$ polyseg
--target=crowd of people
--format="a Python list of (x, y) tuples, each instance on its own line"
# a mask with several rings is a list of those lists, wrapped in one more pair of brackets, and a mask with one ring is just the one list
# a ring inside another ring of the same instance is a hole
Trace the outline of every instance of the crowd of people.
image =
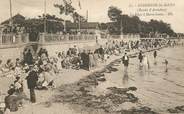
[[(145, 48), (145, 51), (151, 49), (156, 49), (162, 47), (168, 47), (183, 46), (183, 41), (177, 40), (152, 40), (154, 41), (150, 40), (143, 40), (141, 43), (141, 45), (139, 45), (140, 51), (138, 55), (139, 66), (140, 70), (147, 71), (150, 69), (150, 61), (148, 55), (142, 51), (142, 49), (144, 50)], [(128, 69), (129, 63), (129, 55), (128, 57), (126, 52), (122, 58), (122, 62), (124, 65), (124, 72), (126, 75)], [(157, 62), (157, 58), (158, 54), (157, 50), (154, 50), (153, 53), (154, 62), (153, 62), (156, 66)], [(165, 66), (165, 71), (167, 74), (168, 70), (168, 63), (169, 63), (167, 59), (165, 58), (163, 62), (162, 62)]]
[[(35, 89), (47, 89), (51, 87), (55, 88), (56, 86), (54, 81), (62, 69), (73, 69), (77, 70), (82, 69), (90, 71), (99, 65), (99, 63), (104, 63), (113, 55), (118, 56), (125, 53), (122, 59), (124, 65), (127, 71), (129, 63), (129, 56), (126, 54), (131, 50), (135, 51), (136, 50), (148, 50), (152, 48), (156, 48), (161, 47), (167, 43), (166, 41), (158, 40), (148, 41), (150, 40), (140, 41), (127, 41), (129, 42), (122, 41), (118, 41), (112, 40), (114, 41), (109, 41), (104, 45), (94, 50), (86, 49), (82, 50), (75, 45), (71, 48), (66, 51), (60, 52), (56, 52), (56, 56), (53, 57), (49, 55), (48, 50), (40, 48), (34, 57), (30, 49), (26, 49), (23, 53), (23, 60), (17, 58), (14, 64), (11, 59), (7, 60), (6, 64), (2, 66), (2, 61), (0, 61), (0, 75), (8, 77), (14, 77), (15, 81), (9, 86), (8, 94), (5, 98), (5, 110), (13, 111), (17, 111), (19, 106), (23, 106), (23, 100), (28, 98), (24, 92), (28, 89), (30, 94), (30, 98), (29, 98), (32, 103), (35, 103), (36, 101)], [(149, 64), (148, 60), (146, 60), (146, 55), (143, 55), (142, 51), (140, 51), (138, 56), (140, 63), (148, 62), (144, 64)], [(154, 56), (156, 60), (157, 53), (155, 50)], [(167, 60), (164, 61), (168, 64)]]

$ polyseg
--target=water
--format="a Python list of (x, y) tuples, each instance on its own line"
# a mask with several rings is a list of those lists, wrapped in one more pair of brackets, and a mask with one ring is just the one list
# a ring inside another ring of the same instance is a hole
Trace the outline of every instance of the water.
[[(124, 73), (123, 70), (123, 65), (121, 64), (118, 66), (113, 66), (119, 70), (110, 74), (105, 74), (106, 76), (107, 81), (103, 83), (100, 83), (98, 87), (97, 85), (96, 92), (99, 93), (103, 93), (107, 90), (105, 88), (114, 86), (119, 87), (127, 87), (134, 86), (138, 88), (138, 90), (134, 93), (139, 99), (139, 104), (143, 105), (144, 106), (148, 106), (153, 109), (153, 110), (158, 112), (165, 113), (167, 112), (167, 109), (182, 105), (184, 105), (184, 52), (184, 47), (178, 47), (174, 48), (166, 48), (159, 51), (158, 52), (157, 63), (155, 66), (153, 56), (153, 52), (147, 53), (151, 64), (151, 68), (150, 70), (145, 72), (145, 71), (139, 69), (139, 62), (137, 58), (131, 59), (130, 60), (130, 65), (128, 71), (128, 73)], [(165, 72), (165, 64), (163, 63), (166, 58), (169, 62), (168, 67), (168, 72)]]

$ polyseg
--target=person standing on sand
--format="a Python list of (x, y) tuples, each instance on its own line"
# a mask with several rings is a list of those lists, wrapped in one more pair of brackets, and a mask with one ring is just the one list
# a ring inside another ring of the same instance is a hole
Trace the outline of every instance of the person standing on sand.
[(88, 70), (89, 66), (88, 67), (89, 63), (89, 56), (86, 51), (85, 49), (81, 54), (82, 67), (83, 69)]
[(12, 89), (8, 90), (8, 94), (5, 98), (4, 100), (5, 104), (4, 114), (9, 114), (10, 112), (14, 112), (18, 111), (18, 102), (17, 104), (18, 98), (17, 100), (17, 95), (15, 95), (15, 91), (12, 87)]
[(123, 65), (124, 63), (125, 70), (123, 71), (127, 72), (128, 67), (129, 63), (129, 58), (127, 54), (126, 52), (122, 59)]
[(98, 51), (99, 51), (100, 56), (102, 61), (104, 61), (104, 50), (102, 46), (103, 45), (101, 45)]
[(90, 71), (94, 65), (94, 60), (93, 55), (91, 51), (90, 49), (88, 54), (89, 56), (89, 64), (88, 66), (89, 68), (88, 67), (89, 71)]
[(33, 58), (30, 48), (27, 53), (26, 52), (25, 63), (27, 63), (28, 65), (32, 65), (33, 63)]
[(38, 75), (36, 71), (37, 70), (33, 68), (35, 67), (31, 66), (31, 70), (26, 78), (27, 80), (28, 89), (30, 90), (30, 101), (33, 103), (37, 102), (36, 101), (35, 91), (34, 90), (37, 84), (38, 79)]

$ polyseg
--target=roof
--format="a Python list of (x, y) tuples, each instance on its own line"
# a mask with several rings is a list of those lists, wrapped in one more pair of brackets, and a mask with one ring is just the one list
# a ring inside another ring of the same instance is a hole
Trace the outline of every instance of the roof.
[[(13, 22), (15, 22), (15, 24), (19, 24), (26, 19), (25, 18), (25, 17), (18, 13), (17, 15), (16, 13), (16, 15), (12, 17)], [(9, 24), (10, 18), (1, 23), (2, 25)]]
[[(99, 24), (98, 22), (84, 22), (80, 24), (80, 28), (83, 29), (97, 29)], [(69, 29), (78, 29), (79, 27), (79, 23), (75, 23), (67, 22), (66, 24), (66, 28)]]

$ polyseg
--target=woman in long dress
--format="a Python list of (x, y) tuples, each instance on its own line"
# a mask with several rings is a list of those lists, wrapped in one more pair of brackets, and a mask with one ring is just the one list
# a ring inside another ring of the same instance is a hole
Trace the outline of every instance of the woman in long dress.
[(150, 65), (149, 60), (147, 56), (148, 55), (144, 55), (143, 60), (143, 66), (145, 71), (149, 70), (150, 69)]
[(93, 67), (95, 63), (94, 62), (94, 58), (92, 53), (90, 51), (89, 53), (89, 71), (90, 71), (92, 67)]

